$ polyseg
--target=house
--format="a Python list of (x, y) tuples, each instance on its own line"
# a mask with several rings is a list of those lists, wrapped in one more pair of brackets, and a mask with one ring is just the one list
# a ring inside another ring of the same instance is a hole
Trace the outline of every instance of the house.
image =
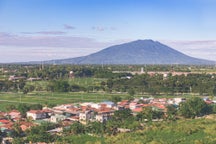
[(88, 121), (94, 119), (94, 114), (95, 116), (94, 111), (90, 110), (85, 110), (87, 111), (81, 112), (79, 114), (79, 120), (84, 121)]
[(0, 110), (0, 119), (4, 118), (7, 114), (8, 113), (2, 112)]
[(166, 110), (166, 105), (162, 104), (152, 104), (152, 109), (156, 111), (158, 111), (165, 112)]
[(97, 113), (95, 117), (96, 121), (98, 121), (102, 123), (110, 119), (113, 114), (114, 113), (109, 110), (106, 111), (106, 110), (102, 111), (99, 111), (98, 114)]
[(31, 122), (29, 122), (21, 121), (20, 124), (20, 129), (21, 127), (22, 131), (25, 131), (29, 129), (34, 126), (36, 125)]
[(138, 107), (137, 105), (139, 105), (135, 102), (132, 102), (129, 104), (129, 108), (132, 110)]
[(0, 130), (5, 133), (10, 134), (13, 130), (12, 131), (13, 126), (13, 122), (12, 122), (9, 120), (5, 119), (1, 119), (0, 122)]
[(11, 119), (20, 119), (21, 117), (21, 113), (17, 110), (13, 110), (9, 112), (8, 115), (9, 115)]
[(81, 110), (81, 108), (73, 107), (74, 108), (70, 108), (66, 110), (64, 111), (66, 112), (64, 112), (67, 117), (67, 115), (72, 116), (78, 116)]
[(111, 108), (115, 106), (115, 103), (111, 101), (105, 101), (100, 104), (105, 104), (107, 106), (105, 107)]
[(31, 110), (26, 113), (27, 117), (29, 117), (33, 119), (34, 120), (43, 119), (47, 118), (47, 112), (46, 112), (42, 110)]
[(22, 79), (26, 79), (26, 77), (22, 76), (17, 76), (13, 75), (9, 77), (8, 80), (11, 81), (21, 80)]
[(64, 111), (70, 108), (73, 108), (74, 107), (73, 104), (65, 104), (61, 105), (53, 107), (53, 110), (62, 111)]
[(142, 107), (138, 107), (134, 109), (133, 108), (132, 112), (137, 113), (144, 111), (143, 110), (143, 108)]
[(52, 115), (50, 119), (50, 122), (57, 123), (61, 121), (66, 119), (67, 117), (63, 115), (57, 114), (56, 115)]
[(128, 105), (129, 105), (129, 101), (128, 100), (124, 100), (122, 101), (117, 103), (118, 105), (119, 106), (124, 107)]
[(181, 102), (185, 102), (187, 100), (184, 98), (173, 98), (174, 102), (175, 105), (179, 105)]

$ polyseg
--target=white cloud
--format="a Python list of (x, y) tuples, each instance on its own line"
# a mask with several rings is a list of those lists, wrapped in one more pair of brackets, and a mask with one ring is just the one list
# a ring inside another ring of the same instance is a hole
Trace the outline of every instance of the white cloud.
[(71, 25), (65, 24), (64, 25), (64, 29), (71, 30), (71, 29), (75, 29), (75, 27)]
[(108, 42), (99, 42), (94, 39), (85, 37), (62, 36), (58, 36), (46, 35), (42, 36), (34, 35), (18, 35), (7, 33), (0, 33), (0, 42), (1, 58), (0, 62), (15, 62), (34, 61), (38, 61), (55, 59), (70, 58), (74, 57), (83, 56), (96, 52), (109, 46), (117, 44), (126, 42), (128, 40), (123, 40)]
[(92, 30), (103, 32), (101, 31), (109, 31), (107, 30), (115, 31), (117, 29), (114, 27), (110, 27), (98, 26), (94, 26), (93, 25)]
[(193, 57), (202, 58), (202, 59), (215, 60), (216, 62), (216, 40), (212, 40), (194, 41), (180, 41), (162, 40), (161, 42), (168, 45), (169, 46), (177, 50)]
[(36, 34), (49, 35), (62, 35), (66, 34), (66, 32), (60, 31), (40, 31), (38, 32), (22, 32), (22, 34)]
[(105, 47), (112, 43), (109, 43), (99, 42), (91, 38), (83, 37), (65, 36), (54, 36), (46, 35), (42, 36), (34, 35), (16, 35), (8, 33), (0, 33), (0, 45), (5, 46), (14, 46), (37, 47), (42, 47), (40, 46), (47, 47), (69, 47), (73, 48), (74, 47), (82, 48), (86, 48)]

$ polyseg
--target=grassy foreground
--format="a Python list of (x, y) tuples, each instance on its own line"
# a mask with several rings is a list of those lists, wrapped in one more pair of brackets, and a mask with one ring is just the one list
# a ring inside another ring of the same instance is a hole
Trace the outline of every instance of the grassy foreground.
[(216, 142), (216, 124), (215, 126), (216, 120), (214, 119), (191, 119), (187, 120), (183, 119), (185, 120), (179, 120), (175, 122), (166, 122), (154, 123), (145, 127), (144, 130), (139, 131), (131, 133), (122, 133), (116, 136), (112, 137), (108, 137), (107, 142), (107, 143), (118, 144), (132, 144), (130, 143), (139, 144), (191, 144), (215, 144)]
[(104, 137), (98, 136), (91, 136), (87, 134), (79, 135), (74, 135), (63, 137), (55, 142), (55, 143), (59, 144), (59, 143), (63, 144), (70, 143), (96, 144), (152, 144), (215, 144), (216, 142), (216, 127), (215, 122), (216, 124), (215, 115), (213, 119), (204, 119), (206, 118), (198, 119), (185, 119), (172, 122), (165, 121), (163, 122), (157, 122), (149, 124), (146, 124), (146, 125), (143, 130), (136, 131), (128, 133), (121, 133), (117, 135), (113, 136), (104, 135)]

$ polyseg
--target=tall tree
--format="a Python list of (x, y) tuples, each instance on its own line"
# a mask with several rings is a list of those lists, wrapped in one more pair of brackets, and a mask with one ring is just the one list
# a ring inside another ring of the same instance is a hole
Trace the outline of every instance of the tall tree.
[(189, 99), (185, 102), (180, 104), (179, 111), (179, 113), (183, 116), (187, 118), (195, 118), (197, 116), (201, 116), (207, 114), (211, 112), (211, 110), (208, 105), (204, 102), (204, 100), (198, 97), (194, 97)]

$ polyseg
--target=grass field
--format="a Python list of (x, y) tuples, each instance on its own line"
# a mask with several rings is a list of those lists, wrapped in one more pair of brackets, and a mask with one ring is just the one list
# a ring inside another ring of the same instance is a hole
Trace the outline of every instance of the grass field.
[[(100, 86), (102, 81), (106, 81), (106, 79), (98, 78), (75, 78), (73, 79), (69, 79), (68, 82), (70, 85), (78, 85), (84, 87), (88, 88), (86, 87), (90, 86)], [(44, 90), (45, 90), (47, 85), (48, 85), (49, 82), (47, 81), (35, 81), (31, 82), (29, 81), (28, 80), (27, 85), (32, 85), (36, 87), (40, 87)]]
[(63, 104), (67, 103), (86, 102), (99, 102), (107, 100), (108, 100), (112, 97), (111, 96), (117, 95), (116, 96), (124, 97), (128, 95), (126, 94), (118, 94), (98, 93), (71, 93), (62, 93), (42, 92), (37, 92), (29, 93), (25, 95), (21, 93), (2, 93), (4, 92), (0, 93), (0, 111), (5, 111), (5, 107), (10, 104), (16, 105), (20, 103), (39, 104), (44, 104), (42, 105), (49, 104)]
[(201, 118), (203, 119), (185, 119), (172, 122), (168, 121), (169, 122), (165, 121), (156, 123), (152, 123), (151, 125), (146, 125), (146, 126), (143, 130), (137, 131), (130, 133), (121, 133), (116, 136), (108, 137), (106, 137), (106, 143), (109, 144), (132, 144), (130, 143), (139, 144), (215, 144), (216, 142), (215, 119), (207, 119)]
[[(126, 93), (106, 93), (100, 92), (94, 93), (74, 92), (63, 93), (51, 92), (34, 92), (26, 94), (20, 93), (22, 92), (18, 93), (0, 92), (0, 111), (5, 111), (5, 107), (8, 105), (18, 105), (19, 103), (36, 104), (40, 104), (44, 105), (49, 104), (54, 104), (54, 105), (70, 103), (85, 102), (99, 102), (107, 100), (110, 100), (112, 96), (118, 96), (122, 98), (122, 99), (126, 99), (127, 96), (130, 96)], [(153, 96), (156, 98), (162, 98), (185, 97), (190, 97), (193, 95), (185, 94), (187, 95), (175, 96), (169, 96), (165, 95), (157, 96)], [(151, 97), (151, 95), (145, 94), (143, 95), (135, 95), (134, 97), (140, 98), (141, 97)]]

